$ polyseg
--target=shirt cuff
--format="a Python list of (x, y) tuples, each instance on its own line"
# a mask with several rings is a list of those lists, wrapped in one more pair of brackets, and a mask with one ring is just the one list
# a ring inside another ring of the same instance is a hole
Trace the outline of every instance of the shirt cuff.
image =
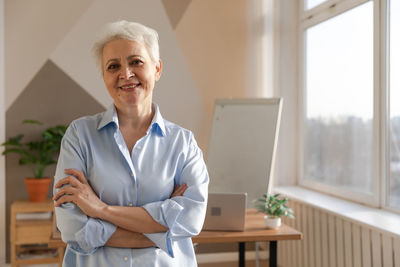
[(184, 208), (180, 204), (170, 199), (166, 199), (168, 200), (162, 201), (154, 202), (146, 204), (143, 207), (152, 217), (155, 221), (161, 224), (170, 229), (170, 231), (172, 230), (175, 223), (178, 217)]
[(89, 218), (86, 224), (82, 229), (75, 233), (75, 239), (77, 242), (78, 247), (71, 243), (71, 247), (77, 252), (81, 254), (92, 254), (97, 248), (105, 245), (105, 244), (115, 231), (117, 227), (113, 224), (106, 221), (98, 220), (100, 219)]
[(166, 252), (172, 257), (174, 257), (173, 248), (174, 235), (175, 228), (179, 228), (176, 221), (183, 209), (181, 205), (170, 199), (166, 199), (168, 200), (162, 201), (149, 203), (144, 205), (143, 207), (152, 217), (155, 221), (169, 229), (166, 233), (157, 233), (145, 234), (148, 238), (154, 242), (157, 246)]
[(165, 252), (171, 257), (174, 258), (174, 255), (172, 247), (172, 243), (171, 238), (168, 237), (169, 233), (169, 231), (165, 232), (157, 233), (144, 233), (145, 236), (151, 240), (154, 244)]

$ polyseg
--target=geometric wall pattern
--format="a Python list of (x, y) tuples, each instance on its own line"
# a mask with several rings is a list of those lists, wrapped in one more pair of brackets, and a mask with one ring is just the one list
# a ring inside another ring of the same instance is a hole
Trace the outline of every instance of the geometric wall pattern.
[(165, 9), (170, 21), (172, 28), (175, 29), (178, 24), (179, 23), (187, 8), (191, 1), (192, 0), (162, 0)]
[(56, 1), (40, 0), (36, 1), (18, 0), (5, 0), (5, 58), (6, 66), (5, 70), (6, 78), (6, 108), (8, 109), (19, 95), (33, 78), (42, 66), (48, 59), (53, 50), (57, 47), (74, 23), (88, 7), (93, 0), (67, 1)]

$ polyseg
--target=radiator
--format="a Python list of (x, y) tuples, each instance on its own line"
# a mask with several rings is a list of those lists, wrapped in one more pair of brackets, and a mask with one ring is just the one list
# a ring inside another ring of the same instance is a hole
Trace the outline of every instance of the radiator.
[(304, 238), (300, 241), (278, 241), (278, 265), (282, 267), (394, 267), (400, 267), (400, 236), (389, 234), (344, 218), (337, 214), (311, 206), (301, 202), (291, 200), (289, 204), (295, 212), (296, 219), (283, 218), (284, 223), (302, 232)]

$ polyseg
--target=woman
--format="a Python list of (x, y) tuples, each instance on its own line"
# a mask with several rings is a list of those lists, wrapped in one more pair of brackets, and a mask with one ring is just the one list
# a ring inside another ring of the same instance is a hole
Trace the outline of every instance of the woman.
[(112, 106), (103, 113), (78, 119), (71, 123), (63, 139), (55, 177), (54, 197), (56, 209), (57, 225), (61, 232), (63, 241), (68, 243), (64, 259), (64, 266), (197, 266), (191, 237), (198, 234), (201, 230), (205, 215), (209, 178), (201, 152), (191, 132), (163, 119), (157, 105), (151, 102), (155, 83), (161, 78), (162, 64), (159, 58), (158, 37), (156, 31), (137, 23), (120, 21), (107, 25), (99, 41), (95, 43), (93, 50), (107, 89), (114, 101)]

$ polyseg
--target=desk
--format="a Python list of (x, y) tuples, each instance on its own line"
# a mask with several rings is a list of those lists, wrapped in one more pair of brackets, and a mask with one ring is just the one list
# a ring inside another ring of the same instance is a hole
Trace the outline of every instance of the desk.
[(245, 267), (245, 242), (270, 241), (269, 267), (277, 267), (277, 241), (282, 240), (302, 240), (302, 233), (284, 224), (282, 224), (279, 228), (274, 230), (268, 229), (264, 226), (264, 219), (262, 214), (253, 209), (249, 209), (246, 213), (245, 231), (241, 232), (235, 231), (203, 231), (197, 236), (192, 238), (193, 243), (229, 243), (234, 242), (239, 244), (239, 267)]

